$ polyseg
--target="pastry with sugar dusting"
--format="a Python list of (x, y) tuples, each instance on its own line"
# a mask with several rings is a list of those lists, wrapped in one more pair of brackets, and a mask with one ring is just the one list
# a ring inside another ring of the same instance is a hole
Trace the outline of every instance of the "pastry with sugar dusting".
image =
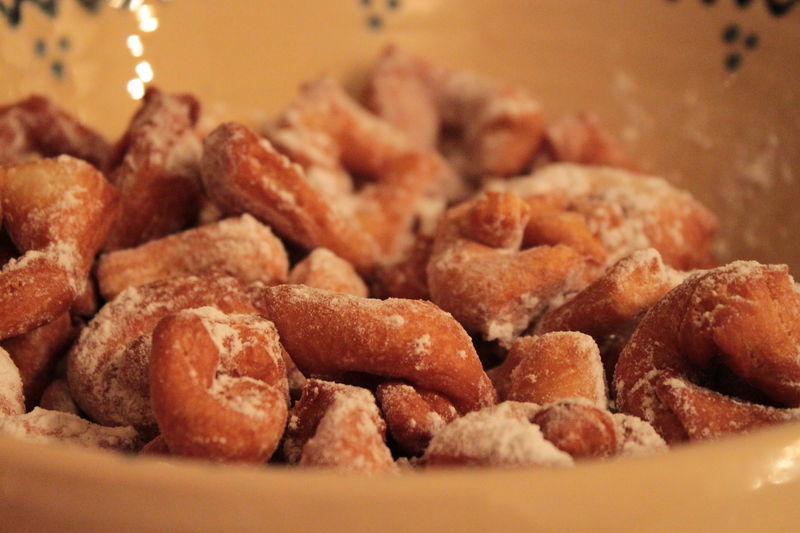
[(582, 398), (603, 409), (608, 408), (608, 391), (599, 350), (592, 338), (580, 332), (562, 331), (542, 335), (521, 337), (515, 341), (502, 365), (487, 372), (497, 388), (500, 399), (544, 404), (563, 399)]
[(149, 387), (152, 408), (166, 446), (171, 454), (220, 461), (266, 462), (277, 448), (283, 434), (288, 412), (288, 387), (282, 347), (276, 329), (271, 322), (252, 315), (225, 314), (212, 306), (181, 311), (163, 318), (154, 329), (149, 370)]
[(22, 335), (6, 339), (0, 342), (0, 346), (9, 353), (12, 360), (19, 370), (21, 375), (26, 403), (28, 409), (37, 405), (45, 387), (49, 384), (56, 359), (64, 353), (74, 339), (76, 332), (72, 324), (69, 313), (65, 312), (52, 321)]
[(267, 284), (283, 283), (287, 280), (288, 268), (288, 258), (283, 244), (268, 227), (262, 224), (250, 215), (244, 214), (150, 241), (137, 247), (110, 252), (101, 256), (97, 263), (97, 278), (101, 294), (107, 300), (111, 300), (128, 287), (135, 287), (170, 277), (222, 275), (234, 277), (246, 284), (258, 281)]
[(436, 305), (449, 312), (469, 331), (480, 333), (487, 340), (498, 340), (508, 346), (528, 327), (532, 319), (545, 310), (552, 299), (585, 286), (596, 269), (594, 259), (565, 244), (543, 245), (522, 249), (524, 231), (530, 217), (530, 208), (520, 197), (512, 193), (489, 192), (450, 209), (444, 216), (435, 235), (432, 252), (427, 267), (427, 280), (431, 298)]
[(608, 410), (582, 398), (560, 400), (543, 405), (531, 418), (531, 422), (539, 426), (545, 439), (575, 459), (598, 458), (610, 457), (618, 453), (621, 445), (619, 431), (612, 414)]
[(291, 411), (283, 448), (284, 456), (288, 463), (307, 467), (330, 468), (342, 471), (365, 472), (391, 471), (395, 469), (391, 453), (385, 442), (386, 427), (375, 402), (375, 397), (368, 390), (358, 387), (315, 379), (309, 379), (306, 384), (300, 399)]
[(325, 248), (316, 248), (307, 256), (293, 267), (288, 276), (288, 283), (299, 284), (340, 293), (367, 298), (369, 292), (366, 284), (350, 263), (339, 257), (331, 251)]
[(323, 200), (342, 216), (349, 219), (375, 242), (381, 262), (393, 258), (410, 239), (410, 232), (421, 202), (429, 192), (441, 190), (441, 182), (450, 170), (441, 157), (434, 151), (417, 145), (387, 122), (366, 111), (331, 78), (322, 78), (304, 85), (296, 98), (279, 117), (265, 128), (264, 133), (275, 146), (303, 168), (306, 179)]
[(109, 180), (120, 191), (121, 203), (120, 214), (103, 249), (107, 251), (129, 248), (180, 230), (194, 222), (198, 214), (200, 203), (199, 167), (201, 152), (201, 142), (194, 130), (199, 114), (199, 104), (193, 96), (186, 94), (169, 94), (152, 87), (147, 89), (140, 107), (134, 115), (126, 132), (116, 145)]
[(433, 436), (447, 424), (459, 416), (459, 412), (447, 398), (440, 394), (429, 390), (420, 389), (402, 382), (388, 381), (379, 385), (376, 390), (376, 395), (389, 432), (397, 446), (405, 453), (412, 456), (422, 455)]
[(236, 123), (223, 123), (205, 138), (202, 162), (202, 179), (207, 193), (216, 203), (233, 212), (246, 212), (267, 224), (281, 236), (309, 249), (325, 247), (351, 263), (361, 272), (369, 272), (376, 264), (378, 252), (376, 243), (354, 221), (338, 212), (308, 182), (301, 167), (276, 150), (271, 144), (246, 127)]
[(67, 375), (71, 391), (78, 406), (94, 421), (108, 425), (129, 425), (152, 430), (157, 424), (151, 408), (149, 394), (149, 367), (152, 344), (152, 332), (161, 319), (184, 309), (212, 306), (226, 313), (256, 314), (242, 284), (234, 278), (221, 276), (207, 277), (190, 276), (165, 279), (141, 286), (128, 288), (103, 307), (82, 332), (69, 353)]
[(468, 335), (452, 317), (429, 302), (397, 299), (380, 300), (356, 297), (298, 285), (281, 285), (262, 289), (254, 298), (254, 304), (264, 316), (275, 323), (284, 346), (300, 370), (307, 376), (333, 380), (344, 379), (348, 374), (357, 373), (404, 380), (413, 385), (439, 393), (448, 399), (462, 414), (496, 402), (495, 391), (484, 371)]
[(58, 107), (47, 98), (39, 95), (33, 95), (20, 101), (0, 107), (0, 166), (20, 163), (43, 157), (53, 157), (61, 155), (69, 155), (86, 161), (102, 171), (106, 170), (111, 154), (111, 145), (98, 133), (80, 122), (74, 117)]
[(5, 263), (0, 271), (0, 339), (17, 336), (50, 322), (69, 309), (83, 288), (98, 249), (102, 246), (117, 212), (118, 195), (102, 174), (85, 161), (63, 155), (56, 158), (42, 159), (0, 168), (0, 198), (3, 227), (16, 247), (22, 255)]
[[(423, 59), (395, 46), (389, 46), (381, 54), (370, 74), (365, 93), (367, 106), (423, 146), (438, 147), (445, 153), (453, 152), (449, 159), (462, 173), (472, 176), (511, 176), (522, 172), (530, 161), (542, 141), (543, 121), (540, 105), (522, 89), (496, 81), (472, 72), (448, 68)], [(445, 132), (454, 132), (450, 140)]]
[(489, 185), (490, 189), (514, 192), (524, 199), (532, 196), (557, 198), (567, 209), (584, 217), (590, 230), (602, 243), (607, 253), (606, 264), (611, 265), (636, 250), (650, 248), (657, 249), (666, 264), (680, 270), (707, 268), (716, 264), (711, 254), (712, 240), (717, 228), (717, 218), (690, 194), (671, 185), (661, 178), (643, 175), (609, 167), (589, 166), (567, 163), (548, 165), (527, 176), (506, 180), (496, 180)]
[(667, 442), (712, 438), (735, 432), (741, 432), (773, 422), (800, 418), (800, 364), (797, 356), (800, 349), (800, 297), (786, 267), (739, 261), (712, 270), (695, 273), (652, 307), (641, 321), (620, 355), (614, 374), (617, 405), (621, 412), (635, 415), (650, 422)]

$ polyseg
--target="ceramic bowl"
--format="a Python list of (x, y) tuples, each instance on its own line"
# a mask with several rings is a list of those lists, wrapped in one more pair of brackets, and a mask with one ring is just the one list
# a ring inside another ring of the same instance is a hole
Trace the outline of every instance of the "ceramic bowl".
[[(595, 110), (645, 167), (690, 190), (717, 213), (723, 223), (717, 253), (719, 259), (748, 258), (789, 264), (795, 273), (800, 271), (800, 186), (800, 4), (794, 0), (572, 0), (561, 2), (518, 0), (249, 0), (216, 2), (135, 0), (1, 0), (0, 5), (0, 103), (36, 92), (47, 95), (111, 137), (119, 136), (147, 85), (194, 93), (203, 102), (207, 124), (227, 117), (256, 123), (283, 107), (302, 81), (330, 72), (356, 91), (367, 67), (384, 44), (393, 42), (441, 62), (521, 84), (538, 97), (549, 116), (576, 110)], [(0, 530), (5, 531), (359, 531), (788, 531), (800, 517), (800, 426), (788, 425), (750, 435), (687, 447), (646, 459), (589, 463), (571, 470), (453, 471), (364, 478), (323, 473), (134, 458), (54, 446), (28, 445), (0, 436)]]

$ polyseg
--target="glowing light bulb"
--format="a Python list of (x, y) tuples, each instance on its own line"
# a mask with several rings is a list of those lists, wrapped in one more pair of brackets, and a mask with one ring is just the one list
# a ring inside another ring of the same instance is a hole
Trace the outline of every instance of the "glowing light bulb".
[(129, 81), (127, 85), (127, 89), (129, 93), (134, 100), (139, 100), (143, 97), (145, 92), (145, 88), (144, 84), (142, 80), (138, 78), (134, 78)]
[(141, 31), (146, 32), (151, 32), (155, 31), (158, 27), (159, 23), (157, 18), (148, 18), (140, 21), (139, 27)]
[(128, 37), (126, 42), (131, 54), (135, 57), (142, 57), (144, 49), (142, 41), (139, 35), (134, 34), (129, 36)]
[(136, 65), (135, 70), (140, 80), (145, 83), (152, 81), (154, 76), (153, 70), (149, 62), (143, 61)]

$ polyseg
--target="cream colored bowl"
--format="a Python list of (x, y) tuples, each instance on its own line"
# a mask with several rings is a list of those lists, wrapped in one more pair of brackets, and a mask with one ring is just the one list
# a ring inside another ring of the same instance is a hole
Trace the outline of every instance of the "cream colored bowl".
[[(789, 263), (796, 274), (800, 269), (800, 186), (800, 4), (790, 0), (613, 0), (291, 0), (212, 1), (71, 0), (44, 2), (6, 0), (0, 3), (0, 103), (36, 92), (47, 94), (111, 137), (119, 135), (146, 85), (195, 93), (204, 104), (208, 123), (227, 117), (256, 122), (283, 107), (302, 81), (328, 71), (356, 89), (365, 69), (382, 45), (392, 41), (431, 58), (527, 86), (551, 116), (574, 110), (596, 110), (646, 167), (691, 190), (723, 220), (718, 257)], [(688, 447), (654, 458), (582, 465), (570, 471), (456, 471), (367, 478), (277, 469), (233, 467), (133, 458), (56, 447), (32, 446), (0, 436), (0, 531), (349, 531), (788, 531), (800, 520), (800, 426), (790, 425), (748, 436)]]

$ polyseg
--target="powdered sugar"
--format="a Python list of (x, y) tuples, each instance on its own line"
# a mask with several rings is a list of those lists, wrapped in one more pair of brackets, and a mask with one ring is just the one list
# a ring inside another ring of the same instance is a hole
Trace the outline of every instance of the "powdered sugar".
[[(565, 195), (586, 218), (590, 231), (599, 237), (608, 251), (607, 264), (612, 264), (635, 250), (651, 247), (655, 242), (669, 242), (676, 247), (684, 246), (685, 233), (684, 224), (694, 224), (706, 231), (714, 230), (713, 216), (694, 200), (688, 192), (677, 189), (661, 178), (634, 174), (623, 170), (606, 167), (596, 167), (562, 163), (547, 165), (529, 176), (501, 182), (494, 182), (489, 185), (490, 189), (509, 190), (521, 196), (544, 195)], [(671, 217), (667, 225), (661, 219), (665, 217)]]
[(386, 321), (390, 323), (397, 327), (401, 327), (406, 323), (405, 318), (401, 315), (397, 314), (393, 314), (388, 317)]
[(73, 295), (77, 295), (85, 282), (82, 272), (82, 259), (74, 242), (66, 241), (57, 241), (43, 249), (28, 251), (19, 258), (10, 259), (3, 268), (3, 272), (11, 272), (31, 268), (32, 264), (41, 261), (45, 261), (63, 270), (67, 286)]
[(155, 423), (150, 406), (147, 384), (152, 330), (164, 316), (186, 309), (211, 305), (230, 310), (237, 309), (248, 310), (252, 309), (239, 283), (232, 278), (218, 277), (201, 278), (195, 277), (181, 277), (164, 280), (140, 287), (127, 289), (111, 302), (106, 304), (83, 331), (68, 360), (68, 378), (77, 404), (94, 419), (105, 424), (129, 424), (139, 426), (149, 426)]
[(94, 424), (73, 414), (56, 411), (50, 411), (36, 407), (30, 413), (13, 416), (0, 417), (0, 434), (10, 435), (22, 439), (34, 442), (61, 442), (88, 447), (107, 448), (132, 451), (139, 448), (141, 441), (138, 434), (132, 427), (108, 427)]
[(430, 350), (432, 344), (430, 334), (427, 333), (413, 340), (413, 349), (415, 354), (419, 356), (425, 356), (430, 354), (429, 350)]
[(227, 408), (232, 410), (239, 414), (251, 419), (269, 419), (273, 417), (273, 406), (276, 400), (276, 394), (270, 392), (275, 390), (262, 381), (247, 377), (234, 377), (224, 374), (220, 374), (212, 381), (212, 385), (208, 392), (215, 399)]
[(559, 450), (545, 439), (539, 427), (529, 422), (529, 418), (539, 409), (533, 404), (521, 404), (513, 402), (505, 402), (497, 406), (470, 413), (452, 422), (434, 436), (425, 454), (425, 460), (440, 464), (447, 464), (447, 458), (452, 458), (463, 464), (479, 464), (489, 466), (570, 466), (574, 463), (569, 455)]
[(23, 385), (20, 373), (10, 356), (1, 346), (0, 348), (0, 418), (4, 415), (10, 415), (21, 414), (25, 412), (25, 405), (23, 397)]
[(619, 435), (621, 444), (619, 453), (623, 456), (638, 456), (667, 451), (667, 446), (663, 439), (649, 423), (637, 417), (621, 413), (616, 413), (612, 415)]
[(301, 465), (332, 467), (341, 470), (366, 472), (393, 469), (393, 460), (390, 452), (383, 440), (384, 427), (380, 426), (381, 418), (373, 396), (369, 391), (360, 388), (339, 385), (318, 424), (312, 437), (306, 441), (302, 448)]

